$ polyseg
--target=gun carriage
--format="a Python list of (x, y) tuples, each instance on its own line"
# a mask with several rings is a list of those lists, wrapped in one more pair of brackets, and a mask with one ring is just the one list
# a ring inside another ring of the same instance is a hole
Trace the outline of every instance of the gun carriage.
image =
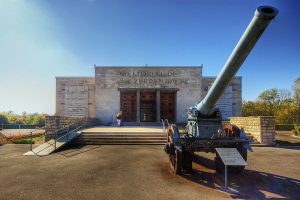
[[(272, 19), (277, 15), (278, 11), (276, 8), (269, 6), (261, 6), (256, 9), (254, 16), (247, 28), (242, 36), (214, 82), (203, 100), (194, 107), (189, 108), (187, 115), (189, 116), (184, 134), (180, 134), (178, 128), (175, 124), (169, 124), (167, 132), (167, 143), (165, 146), (165, 150), (169, 157), (170, 163), (175, 173), (190, 172), (192, 171), (192, 157), (195, 152), (201, 152), (199, 151), (216, 153), (215, 162), (217, 172), (222, 172), (224, 168), (224, 165), (215, 149), (219, 147), (226, 148), (236, 148), (244, 159), (247, 162), (247, 150), (251, 150), (249, 143), (251, 140), (246, 135), (243, 130), (240, 130), (237, 126), (230, 124), (222, 125), (222, 117), (219, 109), (215, 108), (215, 105), (224, 92), (250, 52)], [(228, 169), (239, 174), (244, 168), (244, 166), (232, 166)]]

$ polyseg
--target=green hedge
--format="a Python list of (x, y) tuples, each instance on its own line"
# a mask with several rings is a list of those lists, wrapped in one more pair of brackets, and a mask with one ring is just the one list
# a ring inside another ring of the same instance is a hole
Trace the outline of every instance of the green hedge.
[(300, 134), (300, 125), (296, 126), (295, 125), (295, 130), (293, 130), (294, 135), (299, 136)]
[(17, 139), (9, 140), (15, 144), (30, 144), (30, 143), (34, 144), (35, 143), (34, 139), (32, 142), (30, 139), (31, 138), (21, 138)]
[(275, 130), (279, 130), (288, 131), (294, 130), (294, 124), (276, 124), (275, 126)]

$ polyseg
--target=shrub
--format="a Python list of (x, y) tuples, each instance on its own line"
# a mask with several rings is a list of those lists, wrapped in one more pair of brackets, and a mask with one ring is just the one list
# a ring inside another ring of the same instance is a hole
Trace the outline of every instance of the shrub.
[[(17, 139), (9, 140), (15, 144), (30, 144), (31, 142), (31, 140), (28, 138), (21, 138)], [(33, 139), (32, 142), (33, 145), (35, 142)]]
[(294, 130), (294, 125), (292, 124), (276, 124), (275, 126), (275, 130), (279, 130), (288, 131)]
[(295, 124), (294, 129), (293, 131), (294, 135), (298, 135), (299, 137), (300, 133), (300, 125), (296, 125)]

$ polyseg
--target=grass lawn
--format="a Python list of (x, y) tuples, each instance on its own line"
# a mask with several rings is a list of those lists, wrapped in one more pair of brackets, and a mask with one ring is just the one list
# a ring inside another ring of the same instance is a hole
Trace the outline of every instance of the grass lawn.
[[(31, 142), (31, 138), (29, 137), (24, 137), (26, 138), (21, 138), (9, 140), (12, 142), (16, 144), (30, 144)], [(45, 141), (45, 137), (44, 135), (42, 136), (33, 136), (32, 139), (32, 143), (35, 144), (36, 142)]]

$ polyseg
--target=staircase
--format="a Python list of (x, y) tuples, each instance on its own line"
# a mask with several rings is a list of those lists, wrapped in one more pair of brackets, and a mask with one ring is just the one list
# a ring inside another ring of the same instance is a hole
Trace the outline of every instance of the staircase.
[(84, 130), (83, 129), (81, 133), (74, 141), (75, 144), (79, 144), (108, 145), (143, 145), (147, 144), (156, 145), (161, 144), (159, 145), (165, 144), (167, 139), (166, 137), (166, 133), (163, 133), (162, 127), (149, 127), (145, 128), (141, 127), (112, 127), (108, 128), (104, 127), (99, 127), (97, 128), (93, 128)]

